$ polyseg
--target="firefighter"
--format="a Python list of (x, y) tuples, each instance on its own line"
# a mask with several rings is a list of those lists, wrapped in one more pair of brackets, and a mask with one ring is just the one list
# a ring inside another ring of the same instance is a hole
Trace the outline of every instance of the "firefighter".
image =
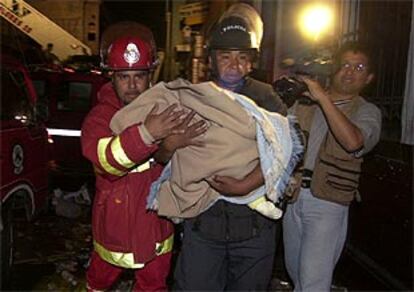
[[(197, 217), (185, 220), (183, 224), (183, 240), (175, 271), (175, 288), (182, 291), (203, 290), (217, 291), (230, 290), (266, 290), (271, 278), (276, 247), (276, 222), (263, 216), (244, 205), (237, 205), (220, 199), (206, 211)], [(258, 81), (248, 76), (252, 69), (252, 65), (258, 55), (262, 33), (262, 22), (256, 11), (250, 6), (246, 4), (235, 4), (223, 16), (215, 26), (210, 36), (209, 45), (209, 58), (212, 80), (220, 87), (248, 96), (263, 108), (286, 115), (287, 108), (269, 85)], [(233, 178), (216, 176), (215, 181), (210, 184), (223, 195), (245, 195), (263, 183), (263, 178), (259, 166), (244, 179), (238, 180)], [(239, 14), (238, 10), (245, 10), (247, 17), (243, 12)]]
[[(86, 274), (88, 291), (93, 291), (109, 289), (125, 268), (135, 269), (135, 291), (154, 291), (166, 290), (166, 278), (170, 269), (171, 252), (173, 244), (173, 227), (170, 221), (159, 217), (155, 212), (146, 210), (146, 198), (151, 184), (159, 176), (163, 165), (151, 159), (159, 157), (166, 159), (177, 148), (192, 144), (191, 137), (201, 132), (199, 127), (186, 127), (191, 116), (175, 109), (176, 105), (172, 105), (158, 114), (156, 104), (143, 123), (133, 125), (117, 135), (112, 134), (109, 125), (112, 117), (119, 109), (128, 104), (149, 87), (151, 75), (155, 62), (150, 45), (138, 37), (120, 37), (108, 47), (107, 68), (112, 74), (112, 80), (103, 86), (98, 95), (98, 103), (90, 112), (83, 123), (81, 140), (83, 155), (92, 162), (96, 173), (96, 191), (92, 213), (93, 249), (90, 263)], [(172, 136), (173, 143), (169, 143), (169, 152), (164, 149), (164, 143)]]

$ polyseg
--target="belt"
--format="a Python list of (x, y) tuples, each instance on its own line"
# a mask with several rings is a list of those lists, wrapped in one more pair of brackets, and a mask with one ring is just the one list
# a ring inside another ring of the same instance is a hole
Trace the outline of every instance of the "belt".
[(308, 169), (304, 169), (302, 175), (301, 187), (304, 188), (310, 188), (313, 171)]
[(305, 180), (305, 178), (302, 178), (301, 187), (304, 188), (308, 188), (306, 189), (310, 188), (311, 182), (310, 178), (306, 178), (309, 180)]

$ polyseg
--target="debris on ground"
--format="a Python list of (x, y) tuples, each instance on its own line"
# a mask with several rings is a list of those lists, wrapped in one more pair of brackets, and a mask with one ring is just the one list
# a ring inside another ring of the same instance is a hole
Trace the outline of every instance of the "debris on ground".
[[(89, 263), (89, 259), (93, 246), (91, 226), (91, 207), (85, 193), (58, 191), (54, 190), (52, 200), (60, 199), (57, 205), (46, 212), (41, 214), (31, 222), (21, 219), (16, 219), (15, 232), (15, 248), (14, 267), (12, 279), (12, 287), (14, 291), (85, 291), (86, 284), (85, 273)], [(131, 291), (134, 283), (134, 273), (124, 273), (111, 290), (121, 292)], [(67, 210), (57, 209), (56, 207), (78, 206), (80, 211), (74, 216), (73, 209)], [(82, 195), (82, 201), (77, 199)]]
[(71, 192), (67, 191), (63, 191), (62, 189), (58, 188), (54, 189), (53, 192), (52, 204), (55, 209), (56, 215), (68, 218), (78, 218), (82, 213), (83, 209), (85, 209), (85, 206), (91, 206), (91, 198), (86, 184), (81, 186), (79, 190)]

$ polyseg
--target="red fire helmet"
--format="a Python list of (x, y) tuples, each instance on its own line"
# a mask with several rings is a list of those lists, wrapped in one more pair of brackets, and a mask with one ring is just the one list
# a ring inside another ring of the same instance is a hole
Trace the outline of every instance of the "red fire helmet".
[(151, 70), (154, 66), (154, 59), (152, 55), (151, 45), (144, 41), (140, 38), (131, 36), (117, 38), (108, 48), (106, 69), (115, 71), (120, 70)]

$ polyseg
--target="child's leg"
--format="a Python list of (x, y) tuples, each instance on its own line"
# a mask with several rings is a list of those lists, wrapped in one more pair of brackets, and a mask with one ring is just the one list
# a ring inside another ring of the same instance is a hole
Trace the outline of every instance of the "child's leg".
[(248, 204), (248, 206), (252, 209), (269, 218), (274, 219), (279, 219), (282, 215), (282, 211), (274, 205), (271, 201), (267, 200), (265, 196), (261, 196)]

